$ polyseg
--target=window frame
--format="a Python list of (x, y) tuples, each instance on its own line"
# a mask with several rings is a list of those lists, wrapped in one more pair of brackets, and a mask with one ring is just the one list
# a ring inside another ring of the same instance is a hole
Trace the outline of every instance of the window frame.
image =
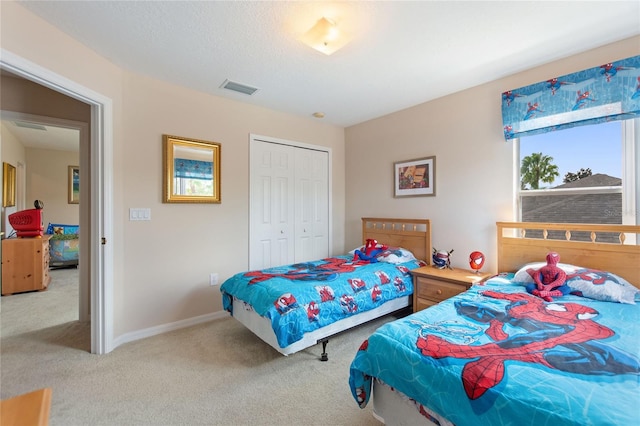
[(609, 194), (622, 193), (622, 225), (635, 225), (640, 223), (640, 211), (639, 207), (640, 199), (636, 194), (640, 188), (640, 143), (640, 119), (631, 119), (622, 121), (622, 171), (622, 186), (614, 186), (583, 188), (549, 189), (532, 189), (522, 190), (520, 186), (520, 170), (521, 166), (520, 159), (520, 138), (513, 139), (513, 173), (514, 207), (513, 216), (515, 221), (522, 221), (522, 198), (530, 196), (553, 195), (600, 194)]

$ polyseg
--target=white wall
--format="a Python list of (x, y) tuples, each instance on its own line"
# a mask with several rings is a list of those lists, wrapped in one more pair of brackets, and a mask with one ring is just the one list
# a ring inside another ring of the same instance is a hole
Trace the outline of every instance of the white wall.
[[(222, 280), (248, 266), (248, 150), (250, 133), (330, 147), (333, 153), (332, 251), (342, 251), (344, 244), (344, 130), (309, 118), (290, 115), (185, 89), (125, 71), (104, 59), (12, 1), (3, 1), (0, 25), (2, 48), (113, 100), (114, 270), (114, 334), (116, 340), (124, 335), (219, 311), (222, 307), (218, 288), (208, 286), (209, 272), (218, 272)], [(162, 133), (220, 142), (222, 146), (222, 203), (218, 205), (204, 204), (162, 204)], [(151, 222), (129, 222), (129, 208), (147, 207), (151, 209)]]
[[(416, 218), (432, 219), (433, 245), (436, 249), (455, 250), (452, 256), (452, 265), (468, 269), (468, 255), (475, 250), (483, 251), (488, 259), (484, 269), (496, 272), (496, 222), (513, 220), (513, 144), (505, 142), (502, 131), (501, 108), (501, 94), (505, 91), (635, 55), (640, 54), (640, 37), (635, 37), (552, 63), (379, 118), (346, 129), (346, 246), (355, 246), (361, 241), (360, 216)], [(436, 155), (436, 197), (393, 198), (393, 162)]]

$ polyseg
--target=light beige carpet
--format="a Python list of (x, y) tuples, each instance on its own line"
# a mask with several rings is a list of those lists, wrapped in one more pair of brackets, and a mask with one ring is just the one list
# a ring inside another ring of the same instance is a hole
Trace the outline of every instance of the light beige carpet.
[(73, 276), (76, 270), (52, 270), (53, 281), (48, 291), (9, 296), (1, 298), (0, 395), (3, 399), (44, 387), (53, 387), (50, 425), (379, 425), (368, 408), (360, 410), (351, 396), (348, 381), (349, 366), (361, 342), (379, 326), (395, 318), (387, 317), (332, 338), (328, 345), (329, 361), (320, 362), (321, 344), (284, 358), (231, 317), (122, 345), (107, 355), (89, 354), (89, 325), (77, 322), (77, 279)]

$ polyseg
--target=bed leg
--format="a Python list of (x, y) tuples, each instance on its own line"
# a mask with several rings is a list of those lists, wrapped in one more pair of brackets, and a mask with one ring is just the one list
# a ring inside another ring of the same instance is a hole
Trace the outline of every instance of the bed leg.
[(321, 340), (323, 349), (323, 351), (320, 358), (321, 361), (327, 361), (328, 359), (328, 355), (326, 352), (326, 348), (328, 341), (326, 338)]

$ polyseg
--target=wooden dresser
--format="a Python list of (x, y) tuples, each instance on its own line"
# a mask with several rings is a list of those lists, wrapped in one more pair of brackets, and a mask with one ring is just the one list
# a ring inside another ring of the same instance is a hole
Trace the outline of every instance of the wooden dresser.
[(1, 401), (0, 404), (0, 424), (8, 426), (16, 425), (25, 426), (47, 426), (49, 423), (49, 419), (51, 404), (52, 388), (44, 388), (32, 392)]
[(45, 235), (40, 238), (14, 238), (2, 240), (2, 289), (1, 293), (3, 296), (15, 293), (46, 289), (50, 282), (51, 278), (49, 274), (49, 240), (52, 235)]
[(481, 273), (477, 274), (469, 270), (457, 269), (439, 269), (432, 266), (425, 266), (411, 271), (413, 278), (414, 291), (413, 304), (413, 312), (419, 311), (456, 295), (468, 289), (471, 285), (493, 275), (489, 273)]

